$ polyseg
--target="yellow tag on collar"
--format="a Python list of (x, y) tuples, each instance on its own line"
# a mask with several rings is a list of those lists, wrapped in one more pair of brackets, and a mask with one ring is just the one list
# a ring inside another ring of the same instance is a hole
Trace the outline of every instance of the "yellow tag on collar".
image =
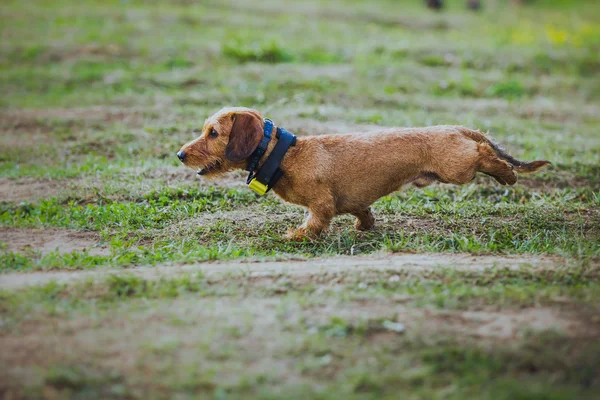
[(248, 183), (249, 188), (253, 190), (257, 193), (261, 195), (265, 195), (268, 189), (268, 186), (260, 182), (255, 178), (253, 178), (249, 184)]

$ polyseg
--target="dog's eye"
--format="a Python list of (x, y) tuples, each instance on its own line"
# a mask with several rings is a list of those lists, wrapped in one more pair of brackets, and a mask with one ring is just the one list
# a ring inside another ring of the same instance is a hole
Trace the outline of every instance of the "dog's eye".
[(217, 131), (213, 128), (214, 129), (210, 129), (212, 130), (210, 131), (208, 136), (212, 138), (216, 138), (218, 135)]

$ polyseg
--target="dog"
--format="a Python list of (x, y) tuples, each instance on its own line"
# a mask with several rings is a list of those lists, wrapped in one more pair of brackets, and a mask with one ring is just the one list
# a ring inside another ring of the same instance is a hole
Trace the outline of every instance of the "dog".
[[(335, 215), (350, 214), (357, 218), (355, 226), (360, 230), (370, 230), (374, 225), (375, 219), (370, 205), (378, 199), (400, 189), (403, 185), (411, 183), (420, 188), (435, 182), (461, 185), (473, 180), (477, 171), (489, 175), (502, 185), (514, 185), (517, 181), (517, 173), (534, 173), (550, 163), (544, 160), (529, 162), (519, 161), (481, 132), (460, 126), (434, 126), (419, 128), (393, 128), (369, 133), (335, 134), (298, 138), (294, 146), (289, 148), (279, 165), (284, 174), (273, 187), (274, 192), (285, 201), (309, 208), (309, 214), (303, 225), (289, 231), (287, 237), (292, 240), (315, 239), (326, 229)], [(239, 107), (222, 109), (207, 119), (198, 138), (182, 146), (177, 156), (185, 166), (198, 170), (198, 174), (207, 177), (216, 177), (228, 171), (246, 168), (248, 160), (263, 140), (266, 121), (257, 110)], [(265, 153), (260, 160), (259, 167), (269, 156), (278, 140), (273, 134)]]

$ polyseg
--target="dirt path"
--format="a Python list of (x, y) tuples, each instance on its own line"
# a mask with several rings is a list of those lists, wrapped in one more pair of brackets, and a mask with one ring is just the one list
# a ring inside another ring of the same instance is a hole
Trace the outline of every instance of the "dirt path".
[(39, 251), (44, 255), (56, 251), (60, 253), (70, 253), (74, 251), (82, 251), (87, 250), (90, 255), (109, 255), (110, 253), (107, 244), (101, 245), (101, 236), (96, 232), (68, 230), (64, 229), (30, 229), (10, 228), (2, 227), (0, 230), (0, 242), (5, 243), (9, 251), (21, 252), (29, 250)]
[(240, 261), (191, 264), (187, 265), (169, 265), (141, 267), (126, 269), (99, 269), (92, 271), (62, 271), (19, 273), (11, 273), (0, 275), (0, 289), (13, 289), (31, 285), (40, 285), (55, 281), (61, 283), (67, 283), (90, 278), (97, 279), (113, 274), (132, 274), (148, 279), (157, 279), (175, 274), (201, 272), (208, 276), (231, 273), (241, 273), (253, 276), (267, 276), (285, 274), (296, 276), (331, 273), (393, 270), (430, 271), (436, 268), (447, 267), (464, 271), (479, 271), (491, 268), (511, 268), (530, 267), (536, 269), (551, 269), (566, 265), (566, 260), (560, 257), (540, 256), (476, 256), (465, 254), (383, 254), (367, 256), (348, 256), (299, 260), (271, 261)]

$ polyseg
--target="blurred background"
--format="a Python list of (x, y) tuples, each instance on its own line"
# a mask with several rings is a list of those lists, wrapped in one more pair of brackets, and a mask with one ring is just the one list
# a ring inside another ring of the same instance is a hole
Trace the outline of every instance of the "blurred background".
[[(5, 136), (5, 150), (18, 145), (25, 151), (4, 151), (1, 172), (9, 176), (75, 176), (80, 173), (133, 165), (143, 169), (166, 165), (178, 166), (173, 152), (190, 139), (208, 115), (225, 105), (254, 106), (300, 135), (366, 129), (375, 126), (407, 126), (441, 124), (462, 124), (494, 132), (523, 158), (551, 159), (560, 166), (589, 140), (580, 138), (567, 145), (571, 153), (555, 151), (564, 144), (551, 133), (580, 134), (597, 122), (597, 106), (600, 95), (600, 4), (593, 0), (390, 0), (368, 1), (342, 0), (320, 1), (124, 1), (2, 1), (1, 92), (0, 105), (4, 111), (3, 128), (21, 132), (32, 119), (43, 125), (58, 121), (94, 128), (65, 134), (58, 147), (43, 142), (32, 148)], [(546, 137), (541, 147), (521, 131)], [(599, 161), (586, 151), (579, 162)], [(30, 131), (30, 140), (48, 138)]]
[[(597, 101), (599, 52), (598, 1), (588, 0), (493, 0), (267, 1), (84, 1), (2, 2), (2, 106), (11, 108), (80, 107), (95, 105), (146, 105), (195, 106), (199, 115), (228, 104), (241, 104), (266, 109), (286, 108), (285, 114), (320, 116), (313, 106), (329, 106), (328, 116), (335, 119), (350, 108), (356, 110), (346, 119), (387, 124), (428, 124), (443, 121), (469, 123), (473, 107), (484, 107), (494, 100), (553, 99), (569, 97), (569, 103)], [(439, 106), (457, 98), (470, 104), (459, 107)]]

